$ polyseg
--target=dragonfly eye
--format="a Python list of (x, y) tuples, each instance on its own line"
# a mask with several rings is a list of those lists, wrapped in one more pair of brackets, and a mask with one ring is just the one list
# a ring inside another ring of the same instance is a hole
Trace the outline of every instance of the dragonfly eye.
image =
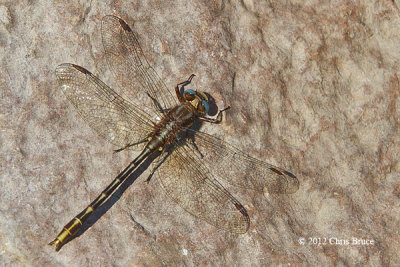
[(206, 114), (208, 113), (209, 109), (209, 105), (207, 101), (203, 100), (202, 99), (201, 104), (198, 109), (199, 109), (200, 112)]
[(183, 95), (183, 96), (186, 101), (190, 101), (194, 100), (196, 96), (196, 92), (193, 90), (188, 89), (187, 91), (186, 89)]

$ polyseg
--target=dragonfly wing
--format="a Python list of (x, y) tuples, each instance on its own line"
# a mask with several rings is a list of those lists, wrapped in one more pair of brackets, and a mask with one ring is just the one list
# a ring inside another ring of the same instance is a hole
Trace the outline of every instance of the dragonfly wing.
[(150, 116), (131, 103), (125, 100), (109, 87), (87, 70), (77, 65), (65, 63), (56, 68), (56, 74), (59, 85), (68, 99), (75, 107), (78, 112), (93, 130), (110, 142), (120, 147), (137, 142), (145, 138), (152, 130), (153, 125), (150, 119)]
[(132, 102), (145, 107), (152, 107), (158, 116), (159, 110), (151, 99), (155, 99), (161, 106), (164, 109), (172, 108), (178, 104), (176, 97), (172, 95), (155, 71), (149, 64), (144, 55), (137, 38), (131, 29), (122, 19), (110, 15), (103, 18), (101, 31), (103, 44), (106, 58), (116, 80), (120, 83), (121, 89), (121, 95)]
[(216, 137), (200, 132), (194, 132), (194, 146), (191, 146), (194, 153), (200, 154), (201, 160), (207, 163), (213, 173), (216, 177), (224, 180), (233, 185), (263, 192), (265, 187), (269, 193), (276, 193), (287, 194), (296, 192), (299, 187), (299, 181), (292, 173), (270, 164), (252, 157), (235, 147)]
[(203, 164), (189, 154), (185, 146), (181, 146), (175, 148), (165, 159), (163, 163), (158, 167), (156, 172), (163, 188), (172, 199), (186, 211), (220, 229), (235, 233), (244, 233), (248, 230), (249, 224), (249, 217), (243, 206), (220, 184), (211, 175)]

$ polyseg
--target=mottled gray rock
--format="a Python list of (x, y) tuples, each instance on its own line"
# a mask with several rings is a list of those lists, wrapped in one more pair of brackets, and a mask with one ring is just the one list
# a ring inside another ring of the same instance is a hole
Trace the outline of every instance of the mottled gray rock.
[[(138, 1), (37, 1), (1, 1), (0, 9), (0, 266), (84, 266), (241, 265), (373, 265), (399, 265), (400, 138), (399, 131), (399, 105), (400, 20), (397, 1), (246, 1), (231, 3), (222, 1)], [(226, 185), (247, 209), (251, 218), (251, 226), (246, 234), (237, 236), (221, 231), (186, 213), (167, 197), (156, 180), (146, 184), (147, 170), (126, 190), (119, 190), (84, 233), (67, 244), (57, 253), (47, 245), (58, 233), (63, 225), (86, 206), (135, 156), (134, 152), (111, 153), (114, 147), (96, 135), (78, 115), (56, 85), (54, 70), (60, 63), (71, 62), (85, 67), (113, 87), (117, 87), (105, 62), (100, 33), (101, 18), (108, 14), (118, 15), (129, 23), (138, 36), (149, 60), (170, 89), (195, 72), (194, 86), (211, 94), (219, 107), (232, 106), (222, 125), (207, 125), (206, 130), (223, 138), (251, 154), (295, 173), (301, 182), (299, 191), (289, 196), (262, 195)], [(352, 238), (375, 241), (373, 245), (352, 245)], [(320, 238), (321, 244), (309, 244), (309, 238)]]

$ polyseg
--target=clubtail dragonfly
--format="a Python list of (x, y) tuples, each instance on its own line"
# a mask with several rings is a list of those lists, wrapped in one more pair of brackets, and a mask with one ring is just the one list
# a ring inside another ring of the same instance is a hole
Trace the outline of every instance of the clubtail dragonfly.
[(97, 133), (121, 149), (115, 150), (131, 149), (141, 151), (139, 155), (108, 185), (95, 200), (63, 227), (62, 232), (48, 245), (54, 245), (57, 251), (80, 230), (82, 226), (88, 219), (133, 172), (149, 156), (158, 153), (151, 176), (156, 175), (167, 194), (186, 211), (216, 227), (234, 233), (244, 233), (248, 230), (250, 221), (247, 211), (216, 179), (224, 179), (233, 185), (263, 192), (265, 188), (271, 193), (292, 193), (298, 190), (299, 183), (296, 177), (291, 173), (250, 156), (231, 145), (215, 137), (193, 129), (192, 125), (196, 120), (215, 124), (221, 122), (223, 109), (219, 111), (215, 118), (208, 117), (209, 100), (206, 94), (198, 90), (184, 89), (190, 83), (194, 75), (190, 76), (188, 80), (177, 85), (175, 89), (175, 96), (169, 91), (146, 59), (135, 35), (129, 26), (120, 18), (113, 16), (107, 16), (102, 19), (101, 35), (107, 61), (116, 79), (120, 84), (121, 91), (117, 93), (86, 69), (74, 64), (61, 64), (55, 71), (60, 88), (82, 117)]

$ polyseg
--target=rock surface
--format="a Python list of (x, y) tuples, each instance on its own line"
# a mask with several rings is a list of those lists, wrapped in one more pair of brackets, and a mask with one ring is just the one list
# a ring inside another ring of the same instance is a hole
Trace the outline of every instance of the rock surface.
[[(356, 265), (389, 266), (399, 265), (400, 141), (399, 127), (400, 103), (399, 91), (400, 33), (399, 7), (397, 1), (246, 1), (230, 3), (222, 1), (84, 1), (1, 1), (0, 6), (0, 238), (0, 266), (131, 266), (212, 265), (216, 266), (303, 265)], [(246, 234), (235, 236), (217, 229), (189, 215), (168, 198), (156, 180), (144, 182), (150, 170), (145, 170), (135, 182), (131, 180), (108, 201), (86, 231), (66, 245), (57, 253), (46, 244), (56, 236), (64, 224), (86, 206), (135, 156), (134, 152), (111, 153), (114, 148), (88, 127), (57, 87), (54, 71), (57, 65), (68, 61), (85, 67), (112, 87), (117, 87), (104, 58), (100, 32), (101, 17), (112, 13), (124, 19), (135, 31), (148, 59), (170, 89), (193, 73), (197, 74), (192, 85), (211, 94), (219, 107), (232, 106), (221, 125), (207, 125), (207, 132), (216, 134), (250, 154), (295, 173), (300, 181), (300, 189), (293, 195), (262, 195), (226, 185), (228, 190), (245, 206), (251, 218), (251, 226)]]

